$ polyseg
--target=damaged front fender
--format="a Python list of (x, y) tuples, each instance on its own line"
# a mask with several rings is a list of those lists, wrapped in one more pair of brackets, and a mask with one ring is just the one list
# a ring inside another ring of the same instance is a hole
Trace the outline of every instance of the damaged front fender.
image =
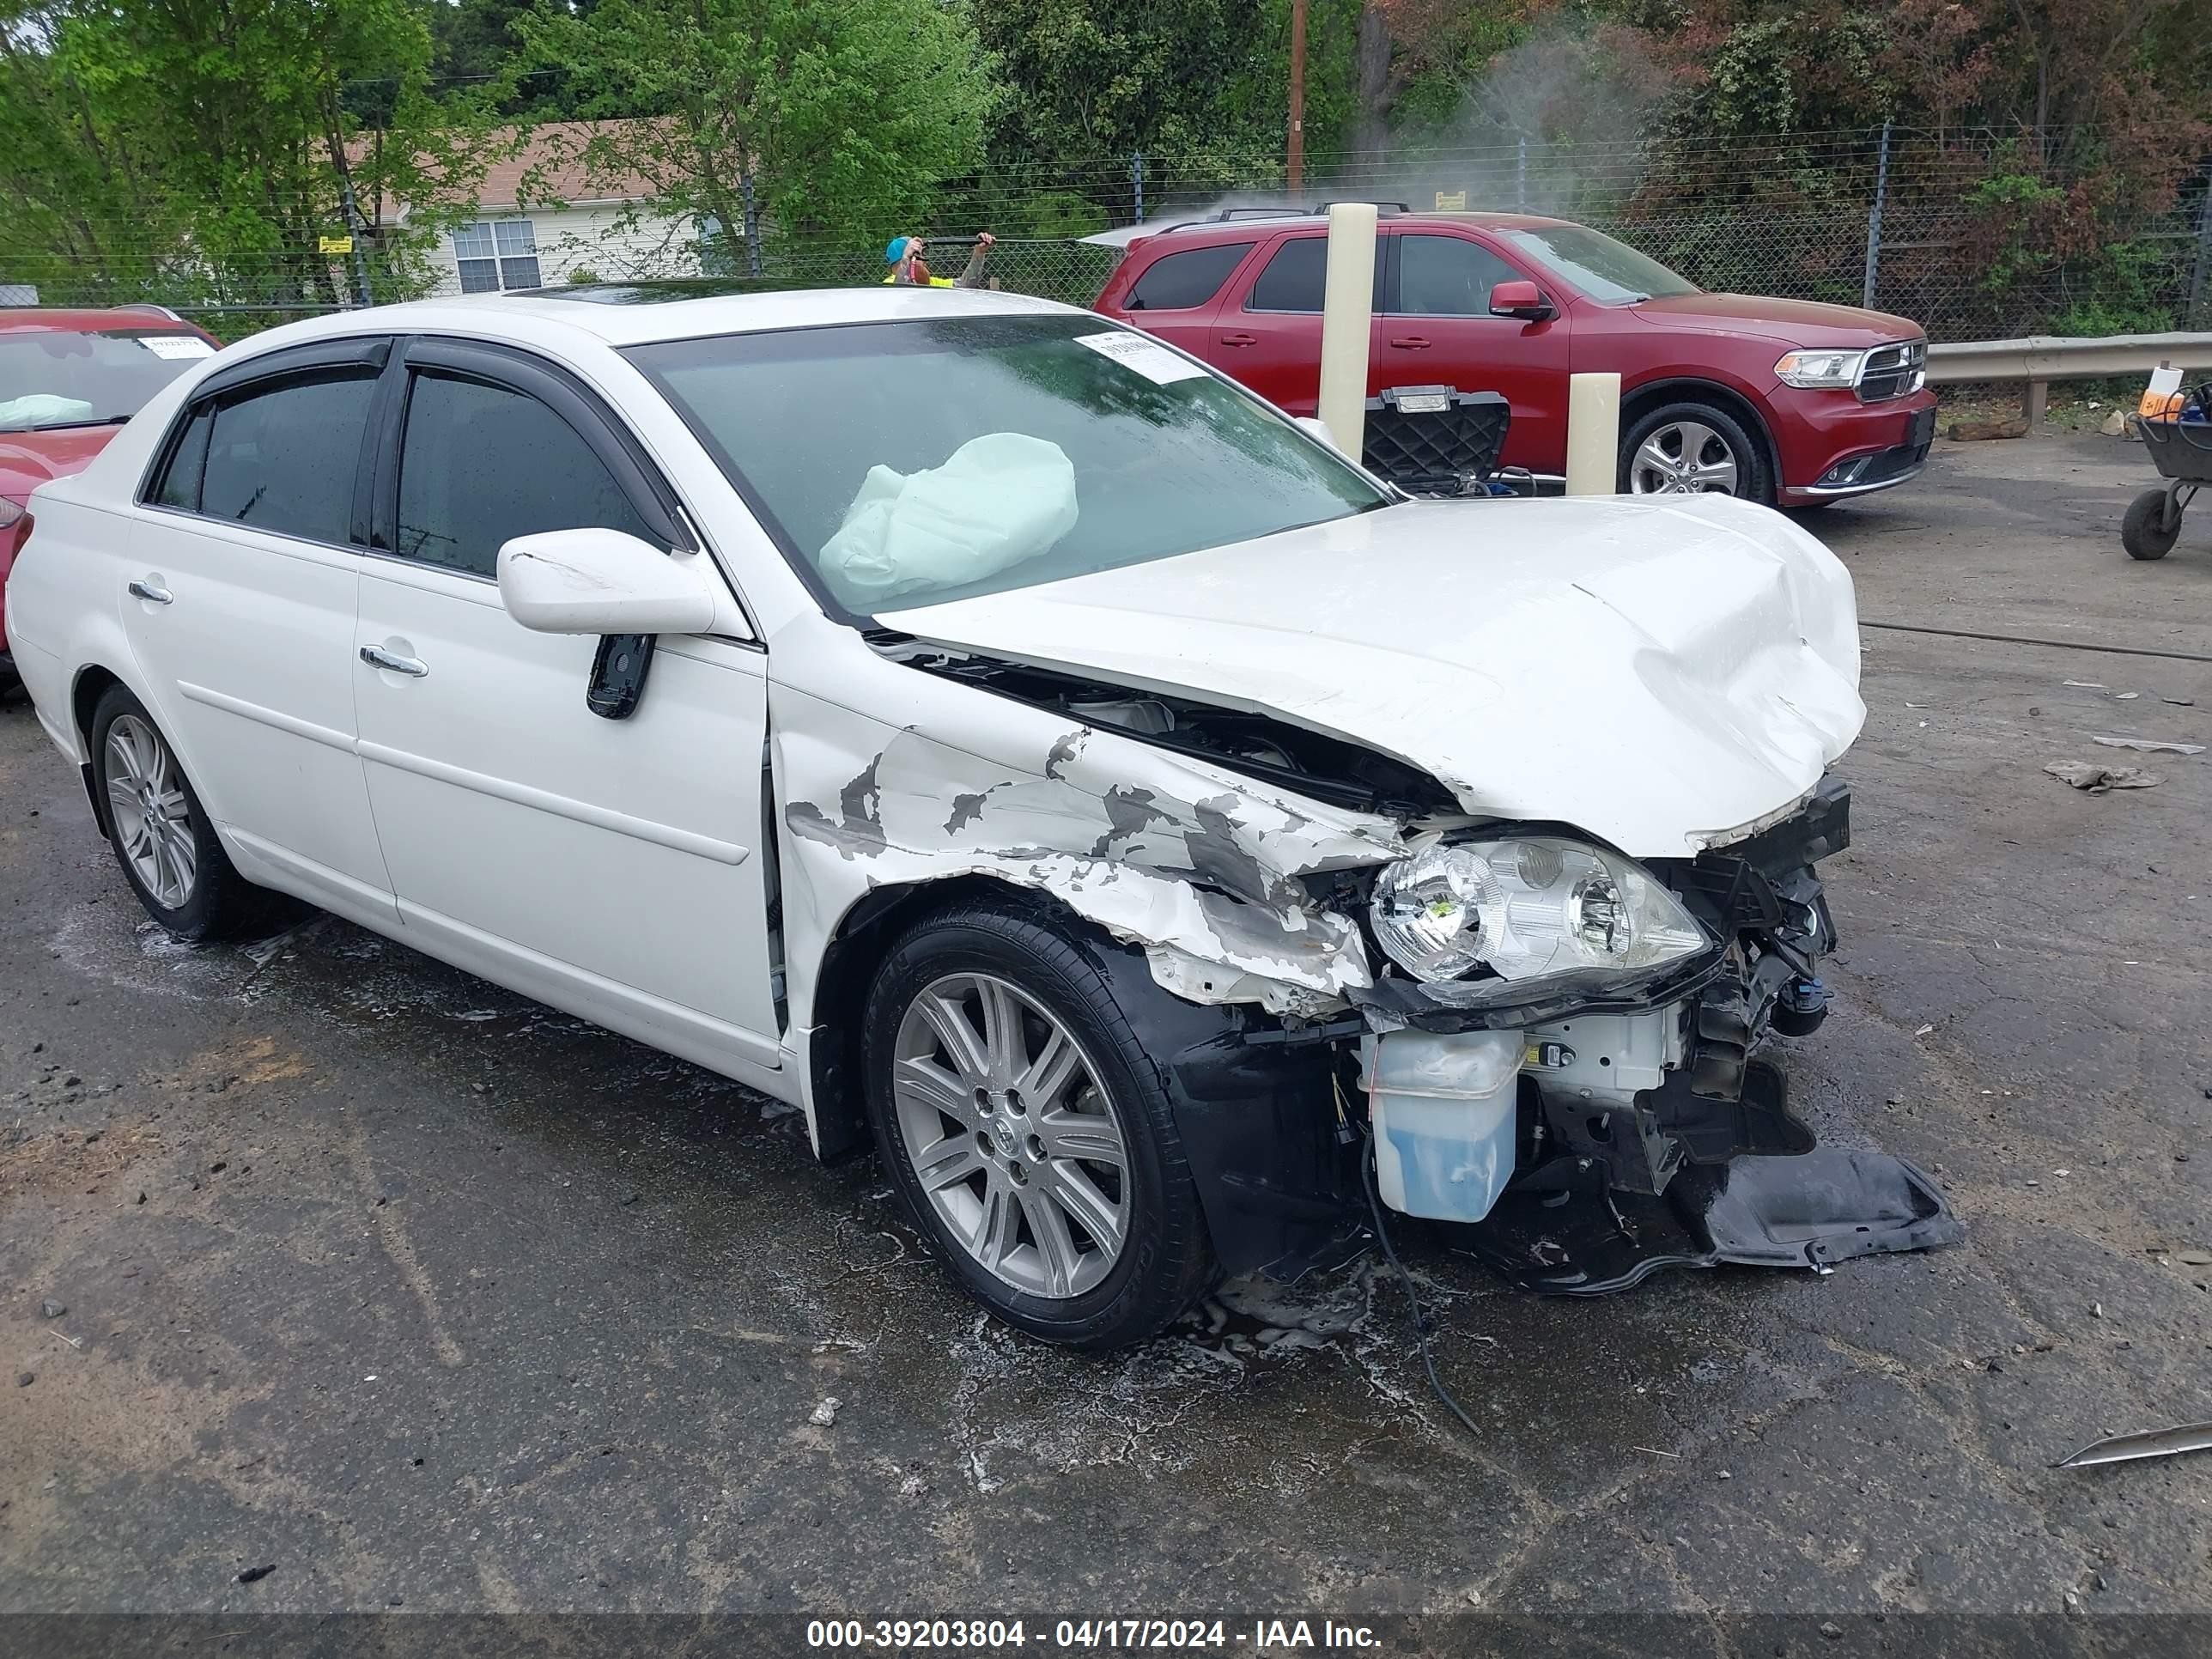
[[(916, 720), (895, 727), (787, 687), (774, 721), (773, 763), (784, 833), (787, 950), (794, 1012), (802, 1024), (817, 1023), (811, 970), (851, 907), (876, 888), (978, 875), (1048, 894), (1117, 939), (1143, 948), (1157, 981), (1196, 1004), (1255, 1003), (1273, 1014), (1316, 1018), (1341, 1012), (1374, 981), (1358, 925), (1312, 898), (1304, 878), (1381, 864), (1402, 855), (1396, 821), (1304, 799), (1190, 757), (918, 673), (913, 676)], [(970, 748), (931, 736), (931, 727), (971, 733), (989, 726)], [(929, 719), (947, 698), (960, 705)]]

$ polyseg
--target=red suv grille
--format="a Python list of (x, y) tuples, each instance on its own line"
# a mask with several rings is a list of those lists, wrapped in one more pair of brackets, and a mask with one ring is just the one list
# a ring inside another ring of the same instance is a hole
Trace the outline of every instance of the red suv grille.
[(1860, 378), (1857, 391), (1861, 402), (1872, 403), (1896, 398), (1917, 390), (1923, 382), (1927, 342), (1923, 339), (1875, 348), (1870, 352)]

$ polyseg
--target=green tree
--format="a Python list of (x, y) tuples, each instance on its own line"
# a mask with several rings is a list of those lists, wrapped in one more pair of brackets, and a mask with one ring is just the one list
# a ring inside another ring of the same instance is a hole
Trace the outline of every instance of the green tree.
[(919, 225), (939, 185), (975, 165), (997, 87), (964, 8), (934, 0), (601, 0), (586, 12), (550, 5), (513, 22), (523, 48), (509, 66), (513, 76), (558, 69), (590, 91), (575, 113), (603, 120), (556, 162), (581, 161), (587, 176), (641, 180), (655, 216), (690, 216), (739, 228), (757, 272), (763, 221), (787, 233), (879, 234)]
[[(471, 102), (476, 94), (501, 83), (492, 94), (494, 109), (501, 116), (565, 118), (574, 113), (586, 95), (561, 70), (544, 70), (508, 80), (508, 64), (525, 47), (516, 23), (538, 9), (539, 0), (418, 0), (432, 40), (431, 83), (434, 93), (442, 97), (457, 94)], [(596, 0), (563, 0), (562, 9), (579, 14), (588, 12)]]
[[(95, 0), (7, 0), (0, 15), (0, 263), (43, 272), (65, 295), (335, 306), (347, 276), (317, 250), (319, 237), (345, 234), (349, 191), (367, 215), (388, 197), (406, 201), (426, 227), (443, 201), (468, 198), (475, 167), (468, 122), (424, 97), (430, 41), (416, 0), (184, 0), (122, 7)], [(379, 264), (394, 286), (404, 281), (419, 231), (378, 249)], [(367, 133), (353, 94), (367, 88), (376, 129)]]
[(1253, 58), (1256, 35), (1268, 29), (1268, 0), (988, 0), (976, 12), (982, 40), (997, 56), (1011, 91), (992, 137), (992, 158), (1014, 190), (1046, 188), (1071, 167), (1080, 171), (1066, 181), (1115, 198), (1123, 197), (1129, 160), (1141, 150), (1150, 173), (1182, 183), (1205, 183), (1216, 175), (1243, 176), (1256, 156), (1280, 154), (1284, 145), (1283, 82), (1279, 76), (1266, 103), (1255, 110), (1238, 95)]

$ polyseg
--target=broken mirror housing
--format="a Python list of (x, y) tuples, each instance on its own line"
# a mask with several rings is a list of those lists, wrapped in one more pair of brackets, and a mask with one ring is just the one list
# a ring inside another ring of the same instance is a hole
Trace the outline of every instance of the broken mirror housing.
[(1457, 843), (1434, 840), (1379, 874), (1370, 904), (1370, 926), (1378, 945), (1399, 967), (1427, 983), (1458, 979), (1480, 968), (1509, 981), (1590, 970), (1633, 971), (1657, 967), (1705, 951), (1710, 942), (1705, 932), (1665, 887), (1637, 864), (1595, 847), (1560, 837), (1529, 836)]

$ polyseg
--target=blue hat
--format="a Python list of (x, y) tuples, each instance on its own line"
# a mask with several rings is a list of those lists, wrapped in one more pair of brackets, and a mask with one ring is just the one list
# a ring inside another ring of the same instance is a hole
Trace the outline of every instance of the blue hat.
[(885, 264), (896, 264), (903, 256), (911, 238), (902, 235), (893, 238), (886, 247)]

